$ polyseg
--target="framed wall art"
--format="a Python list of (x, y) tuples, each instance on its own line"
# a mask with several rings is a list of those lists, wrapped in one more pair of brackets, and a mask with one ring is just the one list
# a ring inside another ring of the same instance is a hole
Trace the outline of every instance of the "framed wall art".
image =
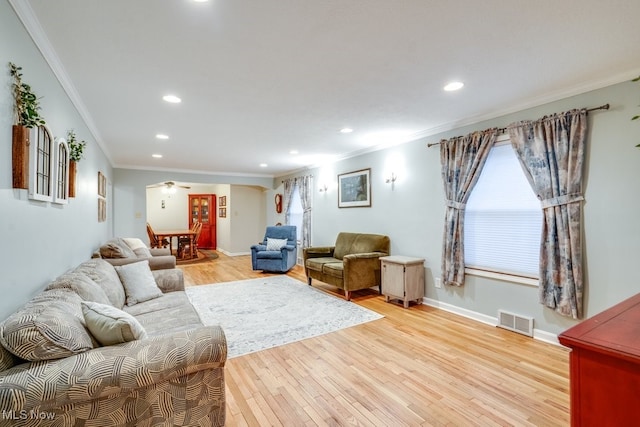
[(371, 168), (337, 175), (338, 177), (338, 208), (361, 207), (371, 207), (371, 179), (370, 181)]
[(222, 207), (226, 207), (226, 196), (220, 196), (219, 199), (219, 206)]
[(222, 218), (226, 218), (226, 209), (224, 206), (223, 208), (219, 208), (219, 217)]

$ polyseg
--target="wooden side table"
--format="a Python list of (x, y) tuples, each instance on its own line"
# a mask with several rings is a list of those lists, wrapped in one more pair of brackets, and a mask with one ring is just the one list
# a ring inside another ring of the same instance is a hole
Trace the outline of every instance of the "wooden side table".
[(425, 280), (424, 279), (424, 259), (404, 256), (388, 256), (380, 258), (381, 262), (382, 276), (381, 280), (382, 284), (382, 292), (385, 296), (386, 303), (391, 299), (399, 299), (403, 301), (404, 308), (409, 308), (409, 301), (415, 301), (420, 304), (424, 295)]

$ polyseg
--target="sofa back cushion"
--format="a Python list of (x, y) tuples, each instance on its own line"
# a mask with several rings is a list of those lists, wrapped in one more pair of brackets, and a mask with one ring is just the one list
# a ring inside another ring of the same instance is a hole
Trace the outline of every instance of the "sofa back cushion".
[(134, 252), (127, 244), (122, 238), (115, 238), (108, 241), (100, 247), (99, 251), (101, 256), (104, 258), (136, 258), (136, 254)]
[(111, 305), (117, 308), (122, 308), (125, 303), (125, 293), (117, 273), (113, 265), (102, 259), (98, 258), (93, 258), (77, 266), (75, 270), (87, 276), (100, 286), (105, 293)]
[(53, 289), (39, 294), (3, 322), (0, 326), (0, 343), (12, 353), (22, 359), (30, 361), (38, 361), (63, 358), (84, 352), (98, 346), (86, 329), (81, 306), (81, 297), (69, 289)]
[(337, 235), (334, 254), (335, 258), (342, 260), (345, 255), (361, 253), (378, 252), (389, 254), (390, 248), (390, 240), (388, 236), (375, 234), (354, 233), (342, 232)]
[(14, 366), (15, 364), (15, 360), (13, 355), (1, 345), (0, 346), (0, 372), (1, 372), (10, 368)]
[(79, 295), (82, 300), (105, 304), (111, 304), (110, 300), (103, 289), (93, 280), (85, 274), (78, 271), (72, 270), (58, 277), (45, 288), (45, 290), (58, 289), (70, 289)]

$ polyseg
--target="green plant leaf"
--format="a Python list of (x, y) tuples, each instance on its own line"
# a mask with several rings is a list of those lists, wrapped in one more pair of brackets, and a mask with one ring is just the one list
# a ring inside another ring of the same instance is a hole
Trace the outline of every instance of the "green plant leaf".
[(631, 118), (633, 119), (630, 120), (636, 120), (640, 118), (640, 115), (637, 115)]
[(639, 76), (635, 78), (631, 81), (634, 82), (640, 81), (640, 76)]

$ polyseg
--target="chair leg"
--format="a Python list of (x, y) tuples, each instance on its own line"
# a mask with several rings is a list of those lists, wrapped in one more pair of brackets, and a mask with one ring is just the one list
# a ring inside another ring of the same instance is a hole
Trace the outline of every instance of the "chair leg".
[(310, 277), (308, 277), (308, 285), (311, 286), (312, 286), (312, 278)]
[(351, 299), (351, 291), (349, 291), (345, 290), (345, 299), (348, 301), (352, 300)]

